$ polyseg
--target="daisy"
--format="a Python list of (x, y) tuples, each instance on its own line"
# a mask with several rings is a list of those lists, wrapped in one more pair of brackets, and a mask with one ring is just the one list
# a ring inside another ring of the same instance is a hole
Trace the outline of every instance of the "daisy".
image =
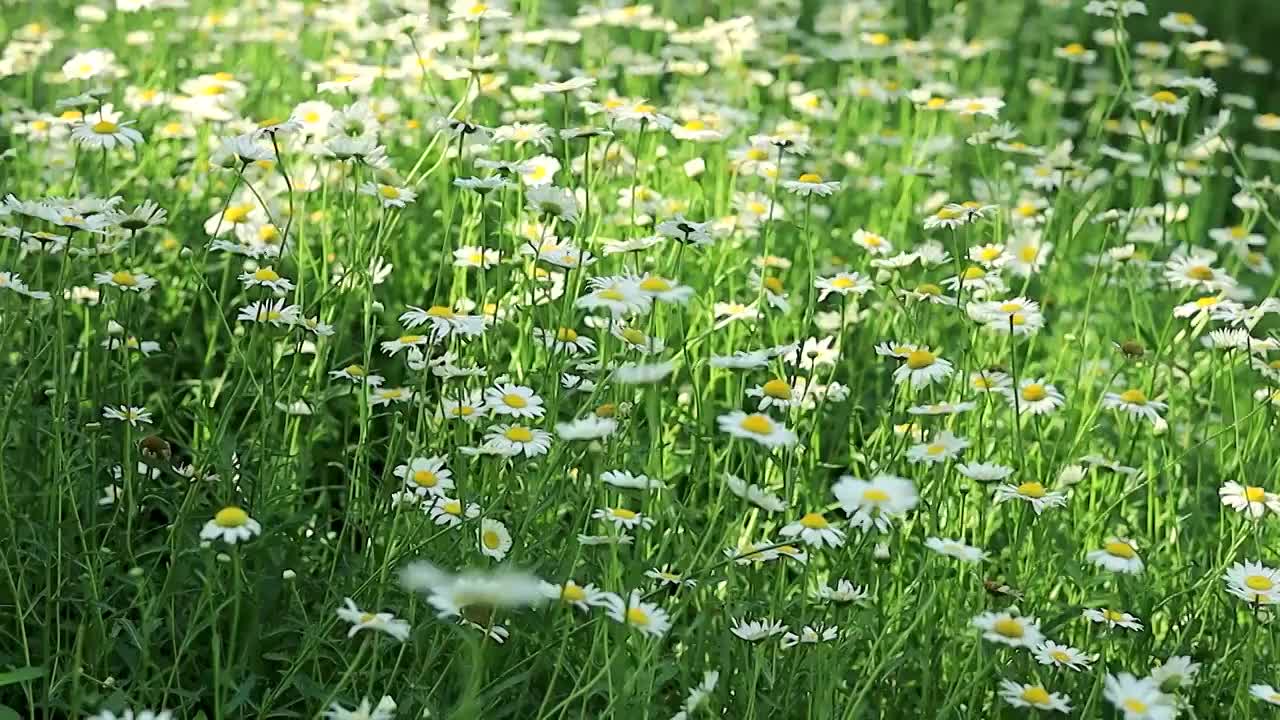
[(344, 599), (345, 607), (341, 607), (336, 610), (337, 616), (353, 625), (348, 631), (348, 638), (353, 637), (362, 630), (371, 630), (383, 632), (402, 642), (408, 638), (410, 631), (410, 626), (408, 622), (397, 618), (391, 613), (369, 613), (360, 609), (350, 597)]
[(1001, 680), (999, 694), (1006, 702), (1015, 707), (1031, 707), (1039, 710), (1054, 711), (1064, 713), (1070, 712), (1069, 697), (1060, 693), (1050, 693), (1040, 684), (1022, 684), (1008, 680)]
[(213, 518), (204, 525), (200, 533), (201, 540), (213, 540), (217, 539), (232, 545), (249, 539), (260, 534), (262, 530), (261, 525), (244, 510), (235, 506), (228, 506), (218, 511)]
[(610, 436), (617, 430), (618, 424), (616, 420), (590, 415), (569, 422), (559, 423), (555, 425), (556, 434), (565, 440), (594, 440)]
[(485, 391), (486, 410), (492, 415), (509, 415), (516, 418), (537, 418), (542, 417), (545, 411), (542, 399), (536, 395), (531, 388), (507, 383), (494, 386)]
[(444, 497), (454, 486), (451, 472), (445, 465), (445, 457), (441, 456), (413, 457), (405, 464), (398, 465), (393, 471), (394, 476), (402, 479), (407, 490), (421, 497)]
[(820, 548), (825, 545), (834, 548), (842, 546), (845, 541), (845, 536), (839, 528), (827, 521), (821, 513), (809, 512), (797, 520), (786, 525), (779, 530), (779, 534), (789, 538), (798, 536), (804, 544)]
[(1280, 514), (1280, 494), (1270, 492), (1261, 487), (1242, 485), (1229, 481), (1219, 489), (1219, 494), (1222, 504), (1238, 512), (1245, 513), (1255, 519), (1263, 517), (1269, 511), (1276, 514)]
[(964, 463), (956, 466), (956, 470), (965, 477), (980, 482), (1004, 481), (1013, 473), (1013, 469), (999, 464), (991, 463)]
[(238, 321), (269, 324), (275, 327), (297, 325), (301, 317), (301, 308), (296, 305), (287, 304), (284, 299), (272, 301), (256, 301), (247, 306), (240, 308), (237, 318)]
[(1107, 540), (1101, 549), (1092, 551), (1087, 554), (1086, 559), (1108, 571), (1127, 574), (1138, 574), (1143, 571), (1144, 565), (1142, 560), (1137, 553), (1135, 544), (1130, 540), (1112, 537)]
[(1245, 563), (1235, 563), (1223, 576), (1228, 592), (1250, 603), (1261, 605), (1269, 605), (1280, 601), (1280, 571), (1265, 566), (1257, 562), (1247, 562)]
[(758, 642), (787, 632), (786, 626), (780, 622), (767, 619), (750, 621), (738, 618), (730, 628), (730, 632), (737, 637), (748, 642)]
[(784, 633), (780, 645), (785, 649), (794, 647), (801, 644), (815, 644), (835, 641), (838, 637), (838, 627), (832, 626), (814, 625), (816, 626), (805, 625), (799, 634), (788, 632)]
[(788, 447), (795, 444), (798, 440), (797, 434), (780, 423), (761, 413), (748, 414), (739, 410), (718, 416), (717, 420), (720, 430), (736, 438), (749, 439), (769, 448), (778, 447)]
[(940, 357), (925, 347), (918, 347), (910, 350), (903, 359), (902, 363), (893, 374), (895, 384), (901, 384), (909, 382), (913, 389), (927, 386), (934, 383), (943, 381), (952, 374), (953, 368), (950, 362)]
[(449, 419), (459, 419), (467, 423), (473, 423), (487, 416), (482, 394), (477, 390), (463, 393), (459, 396), (442, 398), (439, 412), (442, 417)]
[(1142, 623), (1135, 617), (1128, 613), (1108, 608), (1097, 609), (1089, 608), (1082, 611), (1082, 616), (1094, 623), (1105, 624), (1110, 628), (1120, 627), (1127, 630), (1139, 631), (1143, 629)]
[(145, 407), (121, 405), (117, 407), (107, 406), (103, 408), (102, 414), (105, 419), (114, 420), (127, 423), (132, 427), (137, 427), (142, 424), (152, 424), (152, 418), (151, 413)]
[(956, 436), (946, 429), (935, 434), (933, 438), (928, 442), (915, 445), (908, 449), (907, 459), (912, 462), (928, 464), (933, 464), (946, 462), (954, 458), (962, 451), (970, 445), (968, 440)]
[(493, 610), (533, 607), (543, 604), (546, 599), (542, 580), (527, 573), (506, 569), (483, 571), (468, 571), (455, 575), (422, 560), (408, 564), (400, 573), (401, 585), (409, 590), (426, 594), (428, 603), (435, 607), (440, 618), (461, 617), (473, 609), (491, 617)]
[(539, 155), (523, 162), (521, 166), (520, 175), (522, 182), (528, 187), (534, 187), (547, 186), (553, 184), (555, 175), (561, 170), (561, 164), (557, 159), (548, 155)]
[(652, 527), (654, 523), (653, 519), (642, 514), (625, 508), (606, 507), (594, 510), (591, 518), (603, 520), (611, 523), (619, 530), (635, 529), (636, 528), (647, 529)]
[(694, 292), (693, 288), (685, 286), (657, 275), (647, 274), (639, 279), (636, 286), (639, 291), (660, 302), (683, 304), (687, 302)]
[(158, 282), (153, 278), (143, 273), (136, 273), (125, 270), (95, 273), (94, 278), (95, 283), (99, 285), (108, 285), (124, 291), (142, 293), (156, 286)]
[(377, 198), (383, 208), (403, 208), (408, 204), (413, 202), (417, 196), (416, 192), (406, 187), (372, 182), (366, 182), (359, 186), (358, 193)]
[(795, 181), (783, 181), (782, 186), (791, 193), (805, 197), (816, 195), (824, 197), (829, 196), (839, 189), (840, 183), (836, 181), (824, 181), (822, 177), (815, 173), (803, 173)]
[(1133, 103), (1133, 109), (1156, 115), (1164, 114), (1178, 116), (1186, 114), (1189, 108), (1189, 99), (1185, 96), (1181, 97), (1169, 90), (1159, 90), (1147, 96), (1141, 97)]
[(1201, 24), (1197, 20), (1192, 14), (1184, 12), (1171, 12), (1160, 19), (1159, 23), (1162, 28), (1170, 32), (1192, 34), (1202, 38), (1207, 33), (1207, 29)]
[(1043, 636), (1034, 617), (1023, 617), (1004, 612), (985, 612), (973, 618), (970, 625), (982, 631), (985, 640), (1014, 647), (1034, 648), (1042, 641)]
[(637, 475), (625, 470), (609, 470), (601, 473), (600, 480), (606, 484), (615, 487), (626, 489), (638, 489), (651, 490), (662, 489), (667, 486), (660, 480), (650, 478), (646, 475), (642, 474)]
[(606, 607), (622, 601), (616, 594), (600, 590), (592, 584), (579, 585), (572, 580), (568, 580), (561, 584), (543, 583), (544, 595), (549, 599), (586, 612), (593, 607)]
[(608, 311), (615, 317), (641, 313), (648, 310), (652, 303), (649, 296), (641, 292), (634, 281), (624, 278), (597, 277), (589, 280), (590, 291), (575, 301), (575, 307), (588, 310), (603, 309)]
[(533, 332), (534, 336), (550, 349), (557, 352), (563, 352), (573, 355), (594, 352), (596, 345), (594, 340), (580, 334), (571, 327), (561, 327), (553, 332), (534, 327)]
[(1003, 100), (993, 97), (960, 97), (947, 102), (947, 109), (962, 116), (984, 115), (993, 119), (997, 119), (1000, 109), (1006, 105)]
[(1193, 681), (1201, 666), (1199, 663), (1192, 662), (1191, 658), (1187, 656), (1171, 656), (1162, 664), (1152, 669), (1149, 677), (1156, 682), (1162, 691), (1169, 692), (1188, 686)]
[(383, 696), (375, 706), (367, 699), (362, 699), (359, 705), (355, 708), (348, 710), (338, 703), (333, 702), (325, 713), (325, 719), (330, 720), (392, 720), (397, 706), (393, 699), (389, 696)]
[(643, 634), (653, 637), (661, 637), (668, 631), (671, 625), (669, 615), (666, 611), (656, 604), (643, 601), (641, 593), (634, 589), (626, 603), (619, 601), (612, 603), (606, 607), (606, 613), (611, 619), (634, 628)]
[(377, 407), (394, 403), (406, 403), (413, 399), (414, 393), (412, 389), (405, 387), (398, 387), (382, 388), (375, 388), (369, 399), (371, 407)]
[(450, 527), (457, 527), (466, 519), (474, 519), (480, 515), (481, 510), (478, 505), (471, 503), (464, 506), (459, 500), (449, 498), (445, 496), (433, 497), (431, 504), (424, 504), (423, 509), (437, 525), (444, 525)]
[(658, 581), (660, 587), (670, 586), (677, 587), (696, 587), (697, 581), (693, 579), (687, 578), (680, 574), (671, 571), (668, 566), (664, 565), (661, 569), (656, 568), (652, 568), (644, 573), (645, 576)]
[(790, 383), (782, 379), (776, 378), (747, 390), (746, 396), (759, 398), (758, 409), (764, 410), (772, 406), (786, 409), (800, 400), (795, 394)]
[(477, 536), (480, 552), (484, 555), (498, 561), (503, 560), (512, 547), (512, 538), (506, 526), (499, 521), (488, 518), (483, 518), (477, 532)]
[(887, 255), (893, 253), (893, 246), (889, 241), (879, 234), (859, 228), (853, 235), (853, 242), (874, 256)]
[(852, 295), (858, 298), (874, 288), (874, 283), (855, 272), (841, 272), (832, 277), (820, 278), (816, 279), (814, 285), (820, 291), (818, 301), (824, 301), (831, 293), (836, 293), (842, 296)]
[(412, 330), (423, 325), (430, 326), (431, 336), (437, 340), (441, 340), (451, 335), (459, 335), (463, 337), (474, 337), (483, 333), (487, 324), (487, 317), (483, 315), (466, 315), (457, 313), (447, 306), (434, 305), (426, 309), (410, 305), (407, 311), (399, 315), (399, 320), (407, 328)]
[(360, 365), (356, 364), (352, 364), (337, 370), (329, 371), (329, 377), (337, 379), (343, 379), (356, 384), (366, 384), (372, 387), (378, 387), (384, 382), (384, 378), (380, 375), (370, 374)]
[(869, 481), (846, 475), (841, 477), (832, 488), (833, 493), (845, 513), (850, 516), (850, 523), (864, 530), (874, 526), (882, 532), (887, 532), (895, 518), (901, 517), (917, 505), (919, 497), (914, 484), (910, 480), (886, 473), (874, 475)]
[(1062, 645), (1046, 640), (1034, 649), (1033, 653), (1037, 661), (1043, 665), (1051, 665), (1059, 667), (1066, 667), (1074, 671), (1081, 671), (1088, 670), (1091, 664), (1096, 658), (1070, 646)]
[(1103, 407), (1127, 413), (1146, 420), (1158, 426), (1162, 419), (1160, 415), (1168, 406), (1164, 403), (1150, 400), (1142, 390), (1136, 388), (1132, 388), (1119, 393), (1109, 393), (1105, 394), (1102, 401)]
[(93, 149), (111, 150), (117, 146), (128, 147), (144, 143), (144, 139), (141, 133), (129, 126), (130, 123), (120, 122), (120, 113), (113, 112), (112, 104), (105, 104), (96, 112), (85, 116), (83, 122), (75, 125), (71, 132), (71, 137), (81, 145)]
[(1272, 685), (1266, 684), (1254, 684), (1250, 686), (1250, 694), (1255, 698), (1272, 705), (1280, 706), (1280, 691), (1276, 690)]
[(749, 484), (734, 475), (725, 475), (725, 482), (733, 494), (769, 512), (781, 512), (787, 508), (787, 503), (777, 495), (766, 490), (755, 484)]
[(1121, 673), (1117, 675), (1107, 674), (1104, 683), (1104, 696), (1123, 716), (1124, 720), (1173, 720), (1178, 714), (1177, 706), (1174, 698), (1161, 692), (1156, 682), (1150, 678), (1139, 679), (1129, 673)]
[(929, 549), (940, 554), (970, 563), (977, 563), (986, 560), (987, 552), (979, 548), (968, 545), (958, 540), (930, 536), (925, 542), (925, 546)]
[(1019, 500), (1029, 503), (1037, 515), (1041, 514), (1046, 508), (1064, 506), (1067, 501), (1066, 493), (1047, 490), (1043, 484), (1037, 481), (1031, 481), (1015, 485), (1006, 483), (996, 487), (994, 495), (994, 502), (998, 504), (1011, 500)]
[(814, 597), (820, 601), (840, 604), (861, 603), (869, 597), (865, 587), (855, 585), (847, 579), (840, 578), (834, 586), (824, 583), (818, 586), (813, 593)]
[(262, 287), (270, 289), (278, 295), (282, 295), (290, 290), (294, 289), (294, 285), (289, 279), (281, 277), (271, 266), (265, 266), (251, 272), (245, 272), (240, 275), (239, 279), (246, 289), (254, 287)]
[(1019, 412), (1034, 415), (1049, 414), (1065, 404), (1064, 398), (1054, 385), (1046, 383), (1040, 378), (1022, 380), (1016, 391), (1011, 388), (1007, 388), (1004, 393), (1010, 405)]
[(491, 427), (484, 438), (483, 447), (501, 455), (512, 457), (523, 454), (526, 458), (547, 454), (551, 443), (551, 434), (543, 430), (531, 428), (517, 424), (498, 424)]

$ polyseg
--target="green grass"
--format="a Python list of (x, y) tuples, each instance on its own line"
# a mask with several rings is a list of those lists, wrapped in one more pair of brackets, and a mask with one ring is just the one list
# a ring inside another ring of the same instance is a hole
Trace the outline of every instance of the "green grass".
[[(298, 718), (392, 697), (398, 718), (672, 718), (710, 672), (719, 674), (689, 718), (1015, 717), (1030, 711), (1001, 698), (1002, 679), (1065, 695), (1074, 717), (1255, 717), (1269, 710), (1249, 687), (1280, 681), (1272, 610), (1230, 594), (1223, 576), (1239, 562), (1277, 563), (1275, 512), (1255, 519), (1222, 505), (1219, 489), (1234, 482), (1277, 505), (1275, 274), (1273, 134), (1254, 122), (1280, 105), (1269, 74), (1250, 72), (1243, 55), (1151, 56), (1138, 41), (1183, 42), (1158, 25), (1165, 12), (1191, 9), (1214, 37), (1276, 61), (1265, 5), (1151, 3), (1148, 17), (1130, 17), (1127, 45), (1100, 45), (1095, 32), (1120, 25), (1059, 2), (868, 2), (861, 16), (830, 3), (671, 3), (574, 26), (577, 4), (515, 2), (512, 23), (453, 24), (443, 6), (417, 27), (386, 3), (288, 6), (191, 1), (191, 7), (77, 18), (69, 3), (18, 5), (0, 21), (0, 148), (13, 150), (0, 164), (0, 274), (0, 312), (0, 718), (96, 717), (165, 709), (175, 718)], [(973, 622), (985, 612), (1036, 618), (1045, 638), (1095, 657), (1081, 672), (1037, 662), (1033, 649), (984, 640)], [(507, 383), (535, 392), (541, 417), (458, 419), (443, 411)], [(1146, 676), (1174, 655), (1201, 665), (1184, 683), (1151, 681), (1144, 712), (1118, 710), (1108, 676)], [(1174, 308), (1227, 295), (1260, 312), (1238, 345), (1211, 347), (1229, 319)], [(99, 103), (110, 103), (146, 142), (105, 151), (73, 141), (69, 131), (94, 132)], [(730, 628), (747, 619), (837, 631), (823, 643), (745, 642)], [(473, 451), (512, 423), (549, 433), (546, 453), (509, 457)], [(560, 168), (483, 194), (454, 184), (545, 154)], [(549, 125), (547, 146), (458, 136), (449, 117), (496, 129), (517, 121)], [(525, 598), (533, 580), (595, 586), (605, 599), (586, 609)], [(851, 506), (885, 500), (844, 478), (908, 480), (883, 488), (902, 509), (861, 530)], [(349, 637), (343, 598), (409, 623), (404, 639), (369, 628)], [(497, 585), (439, 614), (450, 582), (423, 574), (417, 561)], [(1063, 406), (1032, 415), (1042, 391), (978, 392), (973, 373), (1056, 387)], [(321, 133), (300, 102), (372, 105), (371, 115)], [(124, 212), (149, 199), (168, 212), (165, 223), (139, 229), (84, 199), (117, 197)], [(679, 216), (706, 225), (709, 243), (639, 242)], [(576, 191), (576, 220), (551, 219), (529, 181)], [(112, 71), (69, 81), (62, 64), (93, 47), (113, 51)], [(812, 545), (787, 534), (813, 512), (844, 533), (839, 547)], [(332, 158), (338, 134), (386, 147), (385, 165)], [(995, 206), (957, 228), (929, 228), (946, 202)], [(250, 312), (241, 309), (279, 298), (331, 332)], [(1188, 104), (1185, 116), (1154, 115), (1138, 102), (1167, 87)], [(592, 417), (617, 422), (605, 438), (569, 439), (563, 424)], [(453, 500), (402, 502), (420, 468)], [(598, 79), (588, 90), (531, 96), (533, 84), (580, 75)], [(262, 530), (234, 545), (201, 533), (242, 522), (240, 507)], [(1127, 611), (1142, 624), (1136, 632), (1087, 621), (1086, 610)], [(221, 139), (239, 135), (269, 162), (226, 161)], [(839, 184), (829, 196), (796, 194), (786, 185), (811, 173)], [(786, 509), (738, 497), (726, 475), (766, 488)], [(417, 194), (401, 209), (359, 190), (369, 182)], [(986, 551), (974, 564), (933, 551), (939, 537)], [(1007, 482), (967, 478), (960, 464), (995, 463), (1011, 471)], [(1141, 558), (1141, 573), (1112, 572), (1088, 558), (1111, 544), (1111, 561)], [(661, 487), (625, 490), (600, 479), (611, 470), (646, 476)], [(586, 267), (537, 250), (555, 240), (592, 254)], [(1252, 98), (1209, 143), (1199, 141), (1222, 107)], [(617, 507), (640, 515), (628, 541), (602, 515)], [(1116, 410), (1106, 395), (1128, 392), (1158, 423)], [(968, 98), (1001, 97), (998, 119), (965, 114)], [(489, 249), (493, 267), (458, 267), (455, 249)], [(920, 387), (896, 380), (944, 362), (954, 371)], [(295, 116), (304, 132), (253, 135), (260, 124)], [(758, 368), (725, 368), (726, 355), (766, 349)], [(866, 594), (850, 603), (819, 595), (844, 579)], [(1087, 66), (1054, 56), (1072, 41), (1097, 54)], [(143, 406), (152, 420), (133, 426), (103, 412)], [(344, 73), (372, 79), (368, 87), (319, 92)], [(334, 374), (354, 366), (385, 378), (380, 388)], [(94, 89), (79, 121), (56, 103)], [(705, 17), (755, 21), (697, 35)], [(803, 141), (807, 154), (784, 152), (757, 134)], [(1215, 97), (1169, 82), (1212, 76)], [(563, 140), (559, 130), (586, 125), (613, 134)], [(292, 283), (279, 297), (240, 278), (258, 278)], [(484, 552), (489, 530), (511, 536), (506, 552)], [(632, 591), (660, 632), (637, 629)], [(877, 233), (892, 252), (853, 242), (858, 229)], [(576, 356), (544, 338), (594, 340)], [(422, 77), (399, 72), (429, 54), (438, 63)], [(989, 139), (1005, 121), (1018, 129), (1017, 145)], [(279, 257), (242, 254), (288, 236)], [(417, 330), (400, 317), (411, 308), (431, 309)], [(448, 319), (483, 331), (431, 334)], [(769, 393), (791, 396), (794, 406), (758, 408)], [(606, 303), (632, 299), (611, 329)], [(1260, 239), (1248, 249), (1226, 229), (1239, 226)], [(780, 425), (794, 442), (755, 443)], [(579, 33), (546, 41), (518, 30)], [(915, 251), (935, 262), (882, 262)], [(614, 277), (620, 296), (588, 284)], [(1027, 501), (1062, 497), (1038, 514)], [(447, 503), (457, 524), (435, 521)]]

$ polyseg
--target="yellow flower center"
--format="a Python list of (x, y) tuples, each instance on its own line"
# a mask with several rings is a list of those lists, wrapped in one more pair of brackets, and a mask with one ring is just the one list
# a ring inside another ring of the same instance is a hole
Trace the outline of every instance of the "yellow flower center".
[(426, 488), (435, 487), (438, 483), (437, 475), (431, 471), (425, 470), (418, 470), (413, 472), (412, 479), (418, 486)]
[(916, 288), (916, 292), (921, 295), (938, 296), (942, 295), (942, 288), (936, 284), (928, 283), (922, 283)]
[(1191, 279), (1205, 282), (1213, 280), (1215, 276), (1214, 271), (1209, 266), (1200, 264), (1190, 266), (1186, 270), (1186, 276)]
[(791, 385), (782, 379), (773, 379), (766, 382), (761, 388), (764, 394), (772, 398), (783, 400), (788, 400), (791, 396)]
[(1021, 696), (1023, 700), (1034, 705), (1046, 705), (1050, 703), (1051, 699), (1049, 694), (1042, 686), (1028, 686), (1022, 691)]
[(635, 328), (628, 327), (623, 329), (620, 333), (623, 339), (632, 344), (637, 345), (644, 345), (648, 339), (646, 335), (641, 331)]
[(257, 282), (274, 282), (279, 280), (280, 276), (270, 267), (261, 268), (254, 272), (253, 277)]
[(929, 367), (935, 363), (937, 358), (935, 354), (925, 349), (916, 349), (911, 351), (907, 354), (906, 361), (907, 367), (913, 370), (918, 370)]
[(362, 613), (357, 621), (361, 624), (367, 624), (372, 622), (377, 619), (375, 613)]
[(805, 173), (800, 175), (798, 179), (799, 182), (816, 184), (822, 182), (821, 176), (815, 173)]
[(359, 377), (363, 377), (365, 374), (365, 370), (359, 365), (353, 364), (344, 368), (344, 372), (350, 376)]
[(388, 185), (379, 185), (379, 194), (384, 198), (392, 200), (397, 199), (401, 196), (401, 191), (396, 187)]
[(234, 506), (228, 506), (218, 511), (214, 517), (214, 521), (219, 527), (228, 528), (234, 528), (242, 526), (248, 522), (249, 518), (248, 514), (243, 510)]
[(626, 612), (626, 617), (628, 624), (642, 627), (648, 625), (651, 621), (649, 614), (643, 609), (639, 607), (631, 607)]
[(1136, 552), (1130, 544), (1120, 541), (1113, 541), (1105, 544), (1104, 548), (1107, 553), (1113, 556), (1124, 559), (1132, 559), (1136, 557)]
[(444, 318), (452, 318), (455, 314), (451, 309), (445, 306), (435, 305), (428, 309), (426, 314), (431, 317)]
[(501, 539), (497, 532), (491, 530), (487, 530), (482, 533), (482, 543), (487, 549), (494, 550), (498, 549), (501, 544)]
[(1148, 710), (1148, 705), (1145, 703), (1135, 698), (1128, 698), (1121, 703), (1122, 707), (1130, 712), (1139, 714), (1144, 713)]
[(245, 221), (252, 210), (252, 205), (236, 205), (227, 208), (223, 216), (223, 220), (228, 223), (237, 224)]
[(671, 290), (672, 286), (668, 281), (661, 277), (655, 276), (650, 276), (642, 281), (639, 286), (641, 289), (652, 292), (665, 292)]
[(1037, 481), (1025, 482), (1019, 485), (1016, 490), (1018, 494), (1028, 498), (1037, 499), (1045, 497), (1047, 492), (1043, 484)]
[(1123, 402), (1136, 405), (1147, 405), (1148, 399), (1143, 391), (1135, 388), (1136, 389), (1130, 389), (1120, 393), (1119, 397)]
[(1124, 620), (1124, 613), (1110, 609), (1105, 609), (1102, 615), (1108, 620), (1112, 622), (1119, 622)]
[(111, 134), (116, 132), (119, 126), (115, 123), (104, 120), (100, 120), (91, 127), (92, 131), (97, 134)]
[(1250, 575), (1245, 578), (1245, 585), (1251, 589), (1256, 591), (1263, 592), (1271, 590), (1274, 584), (1269, 577), (1262, 575)]
[(771, 433), (773, 429), (773, 423), (767, 416), (758, 413), (747, 415), (740, 423), (741, 429), (754, 434), (761, 435), (767, 435)]
[(854, 287), (857, 283), (852, 279), (845, 276), (840, 276), (831, 281), (832, 286), (838, 289), (848, 289)]
[(1006, 617), (998, 620), (993, 624), (993, 630), (1001, 636), (1013, 639), (1021, 638), (1025, 635), (1025, 630), (1022, 624), (1015, 619)]
[(1151, 99), (1160, 104), (1165, 105), (1170, 105), (1176, 103), (1178, 99), (1177, 95), (1167, 90), (1162, 90), (1152, 94)]
[(561, 600), (567, 603), (580, 602), (586, 600), (586, 592), (579, 586), (569, 581), (562, 587), (561, 594)]
[(862, 495), (862, 501), (869, 503), (883, 503), (889, 501), (890, 497), (888, 493), (881, 489), (872, 487), (865, 490)]
[(1196, 22), (1194, 15), (1184, 12), (1175, 14), (1174, 18), (1180, 23), (1189, 25)]
[(603, 290), (599, 291), (598, 296), (603, 299), (614, 301), (622, 301), (626, 298), (620, 291), (615, 288), (608, 288)]
[(1247, 500), (1252, 503), (1260, 503), (1264, 501), (1266, 496), (1266, 492), (1263, 488), (1255, 486), (1246, 486), (1244, 490), (1244, 494)]
[(628, 509), (622, 508), (614, 508), (610, 510), (610, 514), (614, 517), (623, 520), (632, 520), (638, 517), (637, 513)]
[(1071, 656), (1063, 650), (1054, 650), (1049, 653), (1051, 658), (1060, 663), (1066, 663), (1071, 660)]
[(1079, 43), (1071, 43), (1062, 48), (1065, 55), (1076, 56), (1083, 55), (1086, 51), (1085, 47)]
[(1022, 388), (1021, 393), (1022, 399), (1029, 402), (1037, 402), (1043, 400), (1048, 396), (1048, 392), (1042, 384), (1038, 383), (1031, 383)]
[(828, 523), (822, 514), (810, 512), (804, 515), (799, 522), (804, 528), (811, 529), (823, 529), (828, 527)]
[(973, 266), (966, 268), (962, 275), (962, 278), (967, 281), (972, 280), (979, 280), (985, 278), (987, 274), (985, 270), (978, 266)]
[(947, 449), (944, 445), (936, 443), (927, 446), (925, 450), (928, 455), (934, 456), (942, 454)]
[(514, 426), (505, 431), (504, 436), (511, 441), (521, 443), (526, 443), (533, 440), (533, 433), (527, 428), (520, 426)]
[(684, 128), (691, 131), (697, 131), (705, 129), (706, 126), (704, 122), (698, 119), (692, 119), (685, 123)]
[(503, 396), (502, 400), (507, 406), (518, 409), (524, 408), (528, 406), (528, 400), (521, 395), (513, 393), (508, 393)]
[(866, 36), (865, 40), (870, 44), (877, 47), (882, 47), (888, 44), (891, 40), (887, 34), (881, 32), (877, 32)]

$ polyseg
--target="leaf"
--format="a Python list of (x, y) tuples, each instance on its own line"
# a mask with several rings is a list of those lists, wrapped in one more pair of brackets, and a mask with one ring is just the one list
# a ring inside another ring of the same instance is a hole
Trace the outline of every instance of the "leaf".
[(14, 710), (6, 705), (0, 704), (0, 720), (21, 720), (21, 716)]
[[(44, 676), (46, 671), (43, 667), (29, 666), (0, 674), (0, 686), (28, 682)], [(1, 714), (0, 718), (4, 718)]]

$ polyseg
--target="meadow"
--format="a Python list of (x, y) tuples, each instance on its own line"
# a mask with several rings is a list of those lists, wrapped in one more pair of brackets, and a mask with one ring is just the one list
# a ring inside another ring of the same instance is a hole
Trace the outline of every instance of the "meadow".
[(589, 5), (551, 0), (96, 0), (7, 3), (0, 31), (0, 718), (183, 719), (1012, 718), (1031, 715), (1136, 719), (1267, 717), (1280, 702), (1276, 605), (1280, 600), (1280, 486), (1277, 220), (1280, 111), (1267, 6), (1128, 0), (804, 0)]

